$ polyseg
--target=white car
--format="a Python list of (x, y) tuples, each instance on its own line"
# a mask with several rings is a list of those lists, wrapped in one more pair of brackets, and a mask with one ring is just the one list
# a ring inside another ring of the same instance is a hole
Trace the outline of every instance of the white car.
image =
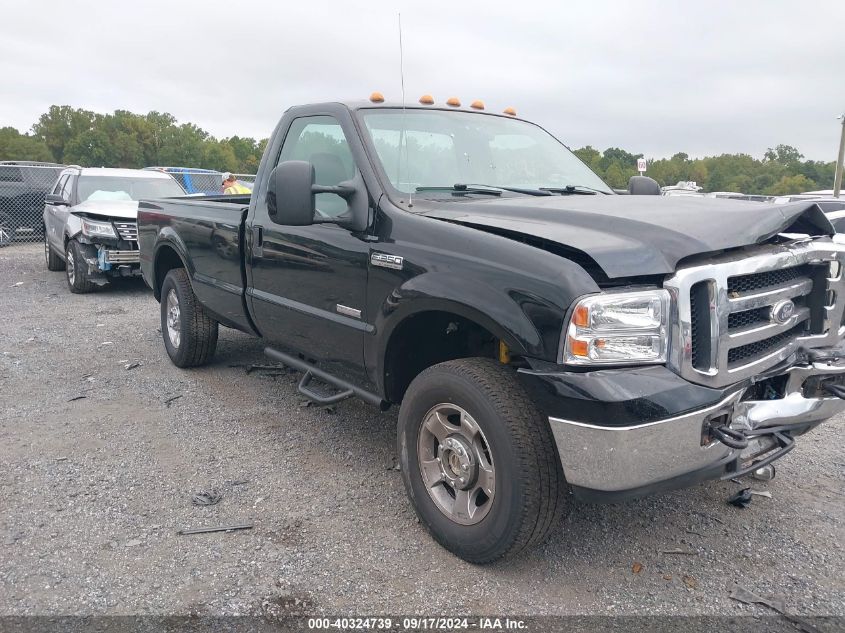
[(85, 293), (105, 284), (113, 277), (140, 276), (137, 234), (138, 199), (185, 196), (185, 191), (170, 175), (160, 172), (124, 169), (90, 168), (71, 167), (62, 171), (51, 193), (47, 194), (43, 213), (45, 242), (45, 254), (47, 269), (53, 271), (66, 270), (67, 280), (71, 293)]

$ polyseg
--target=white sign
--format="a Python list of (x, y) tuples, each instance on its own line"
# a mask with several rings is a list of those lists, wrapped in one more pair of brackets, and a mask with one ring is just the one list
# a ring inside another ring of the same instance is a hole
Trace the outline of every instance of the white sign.
[(638, 158), (640, 159), (637, 159), (637, 169), (641, 174), (645, 172), (647, 167), (647, 163), (646, 159), (642, 158)]

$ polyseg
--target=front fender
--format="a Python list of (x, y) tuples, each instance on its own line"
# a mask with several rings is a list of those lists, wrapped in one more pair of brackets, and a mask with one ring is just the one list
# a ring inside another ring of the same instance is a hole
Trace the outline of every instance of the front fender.
[(82, 232), (82, 221), (80, 217), (72, 213), (69, 213), (66, 220), (64, 233), (67, 240), (74, 238)]
[(565, 317), (574, 297), (592, 291), (592, 282), (585, 274), (582, 280), (579, 275), (566, 276), (563, 269), (557, 282), (513, 274), (509, 276), (500, 269), (484, 267), (463, 275), (450, 271), (428, 271), (406, 279), (385, 298), (374, 314), (375, 346), (365, 349), (365, 363), (374, 370), (371, 375), (380, 388), (384, 388), (384, 371), (391, 340), (398, 327), (412, 316), (433, 311), (453, 313), (476, 323), (507, 344), (512, 354), (555, 362)]
[(428, 272), (409, 279), (399, 287), (387, 298), (376, 318), (375, 324), (382, 345), (381, 356), (386, 352), (387, 343), (396, 327), (410, 316), (429, 311), (441, 311), (454, 313), (477, 323), (508, 344), (514, 354), (543, 357), (550, 343), (555, 350), (563, 316), (559, 308), (536, 296), (531, 296), (518, 291), (505, 292), (481, 279), (470, 280), (447, 273)]

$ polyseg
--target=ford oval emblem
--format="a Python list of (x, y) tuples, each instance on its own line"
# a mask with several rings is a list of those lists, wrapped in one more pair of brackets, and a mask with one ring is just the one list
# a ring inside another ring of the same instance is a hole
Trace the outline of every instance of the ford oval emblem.
[(787, 299), (778, 302), (771, 307), (770, 318), (772, 322), (779, 324), (784, 324), (794, 315), (795, 309), (794, 301)]

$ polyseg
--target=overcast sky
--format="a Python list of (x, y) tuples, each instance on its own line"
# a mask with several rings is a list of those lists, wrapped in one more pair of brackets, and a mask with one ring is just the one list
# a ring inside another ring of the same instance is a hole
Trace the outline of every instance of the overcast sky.
[(0, 122), (26, 131), (51, 104), (66, 104), (102, 112), (125, 109), (141, 113), (153, 110), (170, 112), (182, 122), (194, 122), (216, 136), (267, 136), (286, 106), (308, 102), (365, 97), (379, 89), (390, 99), (400, 99), (397, 11), (402, 11), (406, 97), (411, 101), (428, 92), (441, 102), (453, 94), (467, 102), (480, 97), (491, 110), (514, 105), (520, 115), (542, 124), (573, 148), (589, 144), (601, 149), (614, 146), (660, 158), (683, 150), (693, 156), (745, 152), (760, 157), (766, 148), (781, 143), (796, 145), (809, 159), (835, 160), (840, 129), (835, 117), (845, 110), (845, 1), (835, 0), (699, 2), (617, 1), (500, 2), (465, 0), (412, 2), (404, 0), (277, 2), (159, 1), (1, 0), (5, 15), (0, 25)]

